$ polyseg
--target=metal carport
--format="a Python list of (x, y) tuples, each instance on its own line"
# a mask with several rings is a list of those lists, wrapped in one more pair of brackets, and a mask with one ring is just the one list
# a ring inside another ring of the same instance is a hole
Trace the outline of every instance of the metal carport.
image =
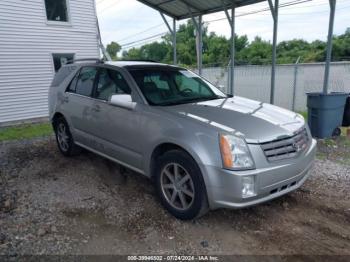
[[(268, 1), (273, 20), (273, 39), (272, 60), (271, 79), (270, 102), (272, 104), (274, 103), (275, 89), (275, 79), (276, 57), (277, 38), (278, 20), (279, 0), (137, 0), (140, 2), (160, 12), (160, 13), (172, 36), (174, 52), (174, 64), (177, 64), (176, 45), (176, 20), (179, 20), (191, 18), (195, 26), (197, 33), (197, 61), (199, 74), (202, 74), (202, 16), (204, 15), (223, 11), (225, 13), (231, 28), (231, 50), (230, 55), (231, 59), (230, 74), (230, 93), (234, 95), (234, 72), (235, 50), (234, 35), (235, 37), (235, 9), (239, 7), (255, 4), (261, 2)], [(329, 71), (332, 49), (332, 38), (334, 22), (336, 0), (329, 0), (330, 8), (330, 15), (328, 33), (328, 39), (327, 54), (324, 79), (324, 93), (328, 93), (329, 77)], [(170, 26), (164, 15), (170, 16), (173, 20), (173, 25)], [(231, 14), (227, 11), (231, 9)]]

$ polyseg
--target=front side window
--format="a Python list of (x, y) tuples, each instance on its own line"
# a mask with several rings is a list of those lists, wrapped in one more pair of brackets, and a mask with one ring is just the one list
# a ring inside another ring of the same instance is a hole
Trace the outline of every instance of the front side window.
[(135, 80), (149, 104), (152, 105), (158, 105), (163, 106), (181, 104), (224, 98), (228, 97), (227, 96), (207, 81), (195, 74), (189, 71), (182, 69), (164, 69), (160, 68), (154, 69), (134, 69), (130, 68), (129, 71)]
[(131, 91), (127, 83), (121, 74), (117, 71), (109, 69), (104, 68), (100, 68), (99, 75), (97, 84), (96, 88), (95, 97), (102, 100), (108, 100), (111, 95), (116, 94), (131, 94)]
[(91, 96), (94, 85), (95, 79), (97, 72), (97, 68), (93, 67), (85, 67), (81, 69), (76, 85), (75, 89), (75, 93), (80, 95), (87, 96)]
[(67, 22), (68, 22), (68, 13), (67, 0), (45, 0), (45, 4), (47, 19), (48, 21)]
[(61, 67), (69, 61), (75, 60), (74, 59), (74, 54), (53, 54), (53, 60), (55, 72), (58, 72)]

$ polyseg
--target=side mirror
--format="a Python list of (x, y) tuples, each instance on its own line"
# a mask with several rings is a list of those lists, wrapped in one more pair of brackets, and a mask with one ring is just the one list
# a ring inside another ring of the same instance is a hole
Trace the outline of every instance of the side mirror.
[(133, 102), (132, 99), (131, 95), (127, 94), (114, 94), (116, 95), (112, 95), (109, 100), (109, 104), (114, 106), (123, 108), (127, 109), (132, 110), (135, 108), (136, 104), (136, 102)]

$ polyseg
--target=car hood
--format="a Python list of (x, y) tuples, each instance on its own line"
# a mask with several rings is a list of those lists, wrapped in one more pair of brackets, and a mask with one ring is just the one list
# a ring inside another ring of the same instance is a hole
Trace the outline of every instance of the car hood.
[(190, 118), (194, 120), (213, 127), (225, 132), (240, 136), (244, 136), (248, 143), (261, 143), (290, 136), (302, 128), (305, 124), (303, 117), (293, 112), (270, 104), (259, 102), (236, 96), (232, 98), (220, 99), (195, 103), (172, 106), (168, 106), (163, 108), (167, 112), (179, 115), (186, 118)]

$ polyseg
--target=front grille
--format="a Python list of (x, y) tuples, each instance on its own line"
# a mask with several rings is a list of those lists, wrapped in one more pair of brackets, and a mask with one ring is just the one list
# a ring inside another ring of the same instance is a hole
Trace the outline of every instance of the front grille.
[(268, 161), (277, 161), (296, 157), (304, 151), (305, 151), (309, 143), (309, 139), (308, 134), (306, 128), (299, 131), (293, 136), (264, 143), (260, 144), (263, 150)]

